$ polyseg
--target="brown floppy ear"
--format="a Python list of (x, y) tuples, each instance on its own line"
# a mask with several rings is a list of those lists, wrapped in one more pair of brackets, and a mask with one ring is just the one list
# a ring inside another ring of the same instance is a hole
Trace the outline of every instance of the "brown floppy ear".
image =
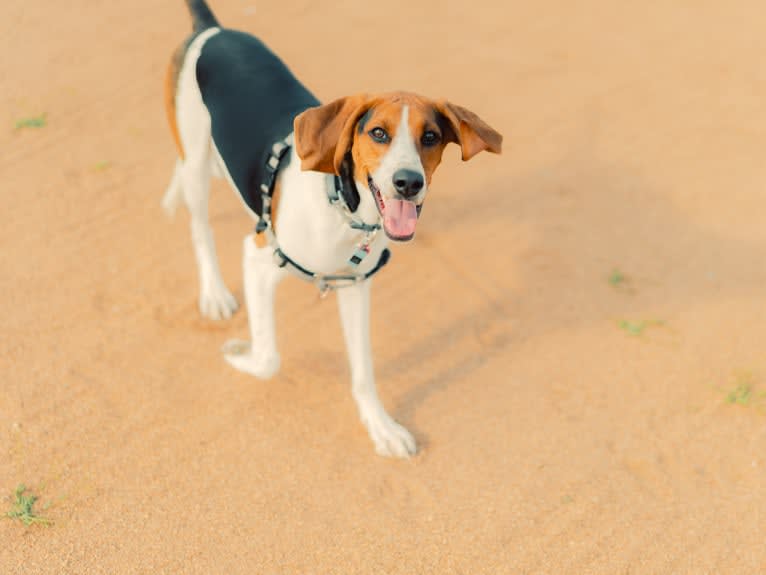
[(370, 106), (372, 100), (365, 93), (338, 99), (327, 104), (306, 110), (294, 119), (294, 140), (297, 154), (301, 159), (301, 169), (330, 173), (339, 173), (339, 168), (344, 156), (353, 143), (353, 132), (357, 121)]
[(480, 152), (484, 150), (499, 154), (501, 150), (503, 137), (474, 113), (462, 107), (446, 101), (436, 102), (436, 108), (446, 119), (448, 124), (444, 140), (446, 142), (454, 142), (460, 145), (462, 150), (462, 160), (467, 161)]

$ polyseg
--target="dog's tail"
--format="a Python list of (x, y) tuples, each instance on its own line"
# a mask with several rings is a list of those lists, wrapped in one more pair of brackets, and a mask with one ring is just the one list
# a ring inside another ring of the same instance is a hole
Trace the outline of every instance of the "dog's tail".
[(216, 27), (220, 26), (219, 22), (208, 5), (204, 0), (185, 0), (192, 17), (193, 27), (194, 32), (197, 33), (212, 27)]

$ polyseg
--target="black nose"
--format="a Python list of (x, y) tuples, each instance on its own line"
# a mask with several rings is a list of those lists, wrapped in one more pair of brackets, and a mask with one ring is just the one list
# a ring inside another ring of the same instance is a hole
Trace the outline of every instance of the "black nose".
[(412, 170), (404, 169), (399, 169), (393, 176), (393, 183), (396, 190), (405, 198), (410, 198), (418, 194), (423, 187), (424, 183), (423, 176), (419, 173)]

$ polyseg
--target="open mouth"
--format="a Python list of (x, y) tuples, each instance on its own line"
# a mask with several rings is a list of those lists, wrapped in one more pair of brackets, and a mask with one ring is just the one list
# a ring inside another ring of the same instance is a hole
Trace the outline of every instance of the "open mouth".
[(411, 239), (414, 235), (417, 222), (420, 211), (420, 207), (414, 203), (406, 200), (389, 198), (384, 200), (383, 196), (373, 180), (368, 175), (368, 185), (374, 197), (379, 212), (383, 218), (383, 228), (387, 236), (391, 239), (397, 241), (406, 241)]

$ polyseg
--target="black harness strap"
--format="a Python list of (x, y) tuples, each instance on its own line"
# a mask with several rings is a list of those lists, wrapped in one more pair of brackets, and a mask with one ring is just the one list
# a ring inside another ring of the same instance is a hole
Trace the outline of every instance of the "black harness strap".
[(305, 268), (290, 258), (278, 247), (274, 251), (274, 255), (275, 261), (279, 267), (291, 266), (294, 271), (300, 272), (307, 281), (318, 283), (321, 291), (325, 291), (328, 289), (335, 289), (355, 284), (370, 278), (388, 263), (391, 254), (388, 248), (384, 249), (375, 267), (365, 274), (318, 274)]
[(266, 163), (266, 175), (263, 182), (260, 185), (260, 190), (262, 201), (262, 210), (255, 228), (256, 234), (264, 232), (272, 225), (271, 211), (273, 195), (276, 183), (278, 173), (283, 161), (291, 147), (290, 142), (286, 139), (277, 142), (273, 144), (271, 154)]

